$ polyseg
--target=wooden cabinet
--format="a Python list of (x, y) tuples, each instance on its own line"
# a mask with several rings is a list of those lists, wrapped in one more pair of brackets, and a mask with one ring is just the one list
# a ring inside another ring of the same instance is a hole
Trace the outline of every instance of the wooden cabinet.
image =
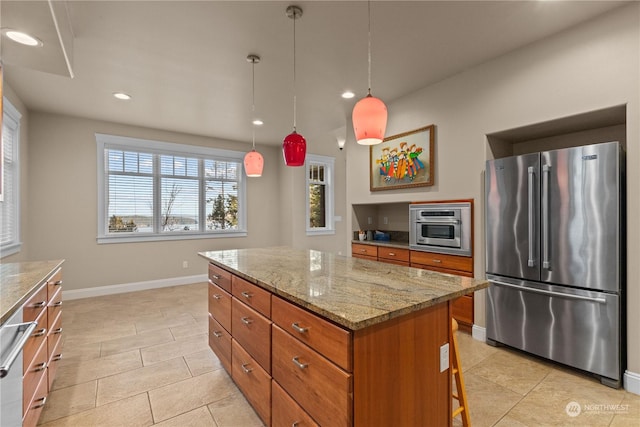
[(408, 249), (396, 248), (382, 246), (378, 246), (378, 260), (382, 262), (392, 263), (398, 265), (409, 266), (410, 262), (410, 253)]
[(271, 323), (269, 319), (263, 316), (256, 311), (234, 298), (232, 299), (232, 325), (231, 334), (234, 340), (238, 342), (267, 372), (271, 372)]
[(233, 338), (232, 343), (232, 377), (235, 382), (266, 425), (270, 425), (271, 415), (271, 377), (269, 373), (265, 371), (237, 341)]
[(272, 427), (288, 427), (292, 426), (301, 427), (318, 427), (318, 425), (295, 400), (284, 391), (275, 380), (272, 383)]
[(231, 332), (231, 294), (221, 288), (213, 283), (209, 283), (208, 290), (208, 306), (210, 315), (228, 332)]
[(358, 258), (374, 260), (377, 260), (378, 254), (378, 246), (353, 243), (352, 244), (352, 256)]
[(58, 363), (62, 356), (61, 352), (62, 322), (62, 270), (57, 268), (23, 306), (23, 322), (37, 321), (37, 327), (27, 341), (23, 349), (23, 426), (35, 426), (39, 418), (53, 384)]

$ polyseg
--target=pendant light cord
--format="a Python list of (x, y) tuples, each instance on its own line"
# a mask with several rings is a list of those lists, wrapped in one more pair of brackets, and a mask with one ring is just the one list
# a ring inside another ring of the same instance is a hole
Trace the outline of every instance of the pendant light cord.
[(296, 32), (295, 27), (297, 16), (295, 9), (293, 15), (293, 90), (294, 94), (293, 99), (293, 127), (294, 133), (296, 130)]
[[(252, 58), (252, 120), (254, 120), (255, 116), (255, 66), (256, 60)], [(254, 152), (255, 150), (255, 124), (252, 123), (252, 145)]]
[(368, 95), (371, 95), (371, 39), (371, 13), (370, 0), (368, 2)]

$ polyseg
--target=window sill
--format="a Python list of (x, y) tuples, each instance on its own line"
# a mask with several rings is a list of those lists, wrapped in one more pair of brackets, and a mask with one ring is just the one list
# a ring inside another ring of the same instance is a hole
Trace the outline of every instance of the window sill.
[(307, 230), (306, 232), (307, 236), (311, 236), (328, 235), (335, 235), (335, 230), (333, 229), (324, 229), (322, 230)]
[(22, 244), (23, 243), (19, 242), (17, 243), (9, 244), (5, 246), (0, 247), (0, 258), (3, 258), (7, 256), (15, 254), (20, 252)]
[(189, 234), (185, 233), (167, 234), (151, 234), (142, 236), (138, 235), (114, 236), (101, 236), (97, 237), (97, 244), (127, 243), (162, 241), (183, 240), (210, 239), (246, 237), (247, 231), (233, 231), (235, 232), (217, 233), (205, 233)]

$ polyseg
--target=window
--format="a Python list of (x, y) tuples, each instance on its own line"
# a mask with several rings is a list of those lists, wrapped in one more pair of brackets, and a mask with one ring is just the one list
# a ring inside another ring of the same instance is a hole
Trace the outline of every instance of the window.
[(2, 195), (0, 203), (0, 256), (4, 257), (20, 251), (21, 245), (19, 233), (20, 229), (19, 192), (19, 160), (20, 126), (21, 115), (8, 100), (3, 98), (4, 108), (2, 127), (2, 143), (0, 152), (1, 168), (2, 177), (0, 182)]
[(333, 199), (333, 182), (334, 158), (330, 157), (308, 154), (306, 164), (307, 188), (307, 212), (306, 217), (307, 231), (307, 235), (335, 234), (333, 211), (334, 200)]
[(97, 134), (96, 139), (98, 146), (98, 225), (98, 243), (134, 241), (246, 236), (245, 215), (245, 185), (242, 172), (242, 161), (244, 153), (231, 151)]

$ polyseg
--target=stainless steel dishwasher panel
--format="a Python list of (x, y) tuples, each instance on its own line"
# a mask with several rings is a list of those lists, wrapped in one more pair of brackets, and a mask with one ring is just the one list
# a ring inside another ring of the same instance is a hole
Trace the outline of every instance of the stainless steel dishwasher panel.
[(621, 377), (620, 320), (620, 297), (615, 294), (581, 290), (559, 286), (535, 283), (492, 275), (486, 276), (491, 284), (487, 294), (487, 339), (501, 343), (580, 369), (618, 381)]

